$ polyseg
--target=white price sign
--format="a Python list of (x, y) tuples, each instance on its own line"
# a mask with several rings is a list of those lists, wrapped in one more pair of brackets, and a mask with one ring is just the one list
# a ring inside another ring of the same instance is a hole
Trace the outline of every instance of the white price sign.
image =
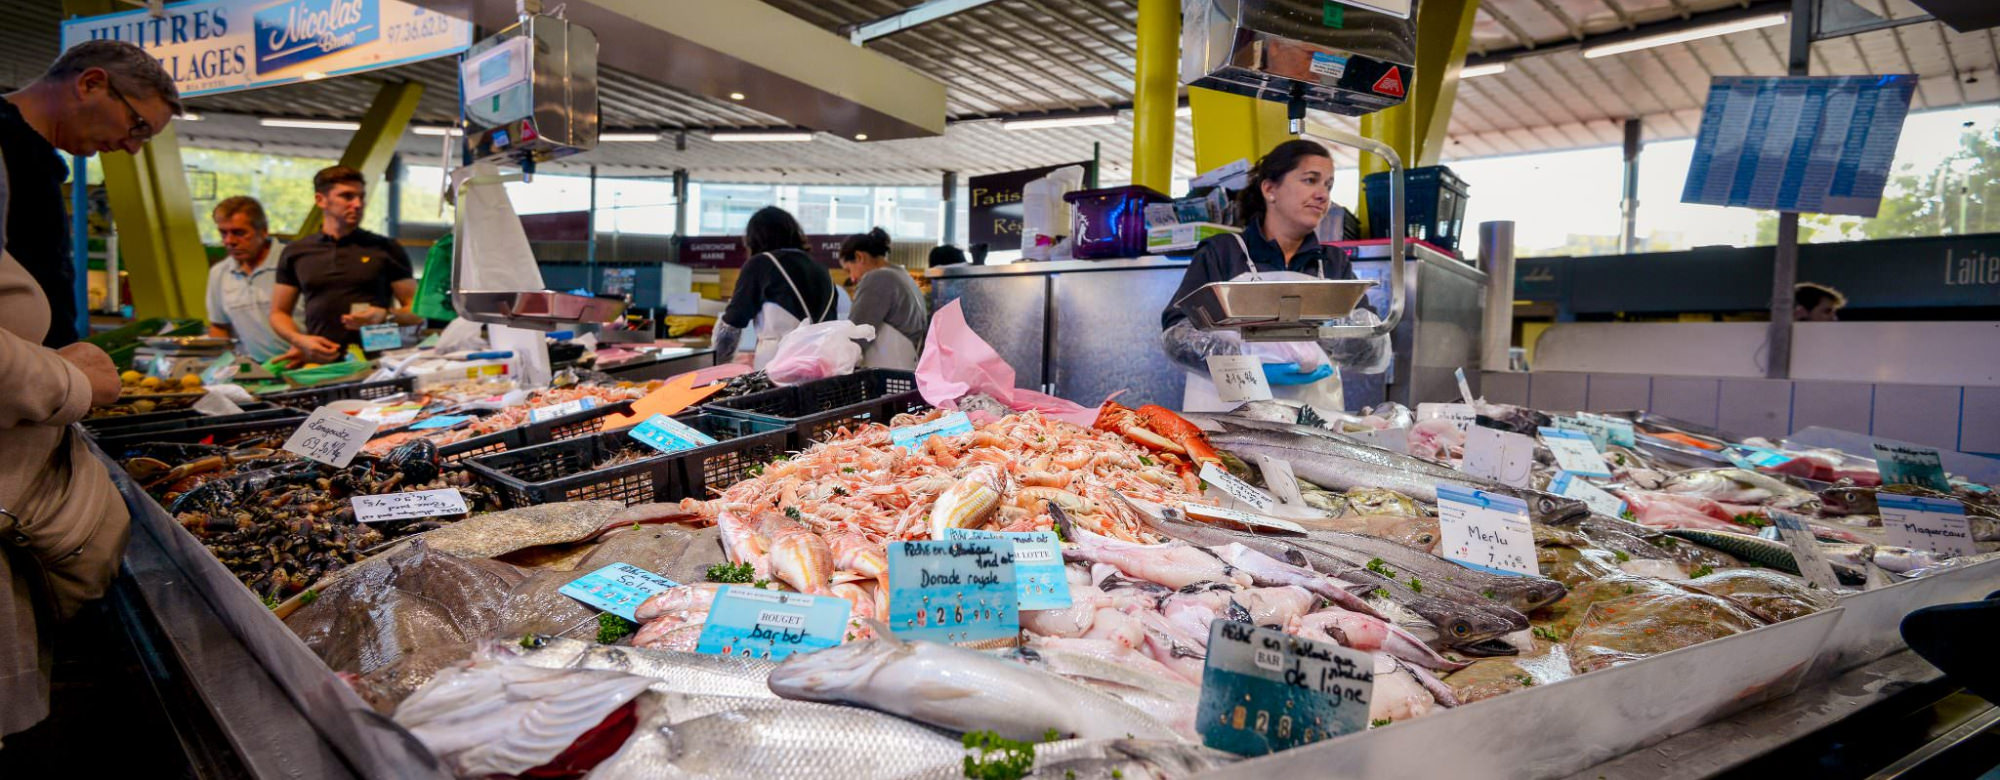
[(1222, 403), (1234, 404), (1252, 401), (1273, 400), (1272, 392), (1262, 368), (1262, 361), (1254, 355), (1214, 355), (1206, 359), (1211, 380)]
[(339, 468), (345, 468), (378, 429), (376, 422), (357, 418), (322, 407), (315, 410), (284, 444), (283, 449), (306, 458)]
[(1442, 556), (1473, 568), (1504, 574), (1540, 575), (1533, 531), (1528, 517), (1526, 503), (1519, 498), (1441, 484), (1437, 489), (1441, 538), (1439, 550)]
[(1584, 476), (1611, 477), (1609, 466), (1589, 435), (1575, 431), (1544, 427), (1539, 429), (1543, 444), (1548, 447), (1562, 470)]
[(1621, 517), (1626, 507), (1625, 502), (1608, 492), (1567, 471), (1561, 471), (1549, 483), (1549, 491), (1564, 496), (1584, 501), (1593, 513), (1613, 517)]
[(1360, 431), (1350, 434), (1355, 438), (1386, 450), (1400, 454), (1408, 454), (1408, 444), (1409, 428), (1393, 427), (1389, 428)]
[(356, 522), (367, 523), (428, 517), (444, 517), (466, 514), (469, 510), (460, 491), (455, 488), (351, 497)]
[(543, 422), (594, 408), (596, 404), (596, 398), (586, 397), (555, 404), (533, 408), (529, 411), (529, 422), (534, 423)]
[(1530, 487), (1534, 458), (1535, 440), (1527, 436), (1474, 425), (1468, 432), (1460, 470), (1468, 474), (1489, 479), (1514, 487)]
[(1467, 431), (1476, 425), (1476, 413), (1470, 405), (1464, 404), (1419, 403), (1415, 417), (1419, 421), (1441, 418), (1448, 419), (1461, 431)]
[(1292, 468), (1288, 462), (1259, 453), (1256, 457), (1266, 485), (1279, 502), (1287, 505), (1300, 506), (1304, 503), (1302, 493)]
[(1225, 471), (1212, 462), (1205, 462), (1199, 473), (1200, 478), (1213, 488), (1220, 491), (1232, 499), (1252, 507), (1261, 512), (1268, 512), (1277, 504), (1270, 495)]
[(1783, 541), (1790, 546), (1801, 573), (1808, 581), (1829, 591), (1838, 587), (1838, 580), (1830, 564), (1826, 559), (1808, 525), (1798, 516), (1775, 510), (1768, 510)]
[(1307, 530), (1295, 523), (1277, 518), (1256, 515), (1236, 510), (1186, 502), (1182, 502), (1179, 507), (1188, 516), (1209, 521), (1222, 521), (1236, 524), (1251, 530), (1265, 528), (1303, 535)]
[(1972, 555), (1978, 553), (1961, 501), (1879, 492), (1877, 498), (1883, 527), (1891, 544), (1951, 556)]

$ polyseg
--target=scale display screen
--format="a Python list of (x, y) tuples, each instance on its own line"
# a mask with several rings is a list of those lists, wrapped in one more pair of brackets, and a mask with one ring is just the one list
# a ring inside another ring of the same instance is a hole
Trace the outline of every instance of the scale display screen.
[(530, 47), (533, 41), (525, 36), (517, 36), (493, 44), (481, 52), (477, 44), (460, 66), (467, 117), (473, 127), (491, 127), (530, 117), (532, 110), (532, 82), (533, 76)]

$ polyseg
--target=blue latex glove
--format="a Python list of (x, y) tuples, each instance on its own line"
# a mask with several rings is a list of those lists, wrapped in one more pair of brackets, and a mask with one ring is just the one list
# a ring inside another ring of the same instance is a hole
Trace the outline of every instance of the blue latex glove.
[(1331, 376), (1333, 369), (1330, 365), (1322, 364), (1311, 371), (1301, 371), (1298, 363), (1264, 363), (1262, 366), (1268, 383), (1273, 386), (1310, 384)]

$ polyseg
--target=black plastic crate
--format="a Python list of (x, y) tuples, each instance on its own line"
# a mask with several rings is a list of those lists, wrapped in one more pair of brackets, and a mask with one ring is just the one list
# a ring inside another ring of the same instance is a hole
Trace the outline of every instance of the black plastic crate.
[(865, 369), (852, 374), (754, 393), (714, 402), (706, 410), (788, 424), (794, 426), (791, 447), (796, 450), (829, 437), (841, 427), (852, 429), (869, 422), (887, 424), (895, 415), (929, 408), (917, 391), (914, 372), (888, 369)]
[(270, 393), (261, 396), (261, 400), (308, 411), (335, 401), (352, 399), (371, 400), (412, 391), (414, 384), (414, 377), (400, 377), (392, 379), (372, 382), (346, 383)]
[[(681, 462), (672, 455), (660, 454), (620, 430), (489, 454), (462, 461), (469, 468), (497, 487), (509, 505), (515, 507), (579, 500), (613, 500), (628, 504), (669, 500), (677, 480)], [(599, 467), (608, 460), (634, 453), (646, 456), (610, 467)]]
[[(93, 434), (113, 434), (136, 427), (186, 420), (208, 420), (214, 417), (192, 409), (175, 409), (147, 413), (88, 419), (81, 422), (84, 428)], [(280, 408), (268, 403), (257, 402), (238, 405), (246, 414)]]
[(792, 426), (774, 420), (706, 411), (698, 411), (674, 416), (675, 420), (717, 439), (718, 443), (674, 454), (680, 465), (679, 479), (672, 487), (668, 498), (676, 500), (683, 498), (710, 499), (724, 489), (752, 476), (752, 468), (767, 463), (786, 453), (791, 445)]
[[(119, 431), (93, 437), (104, 452), (115, 460), (124, 460), (127, 450), (142, 444), (158, 442), (179, 443), (204, 443), (234, 447), (257, 445), (278, 448), (306, 419), (307, 415), (291, 409), (284, 409), (289, 415), (271, 413), (280, 410), (267, 410), (246, 415), (234, 415), (212, 418), (205, 424), (155, 430)], [(256, 419), (229, 419), (252, 416)]]
[[(1461, 237), (1469, 190), (1464, 181), (1445, 166), (1428, 166), (1405, 170), (1406, 237), (1424, 241), (1447, 250), (1457, 250)], [(1389, 238), (1390, 208), (1388, 171), (1365, 176), (1363, 182), (1369, 217), (1370, 238)]]

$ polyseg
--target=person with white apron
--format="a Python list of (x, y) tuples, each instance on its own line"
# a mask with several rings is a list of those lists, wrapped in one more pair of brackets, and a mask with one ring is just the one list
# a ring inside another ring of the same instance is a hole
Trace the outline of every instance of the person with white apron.
[(806, 250), (807, 240), (795, 219), (785, 210), (770, 205), (754, 213), (746, 226), (745, 241), (751, 256), (741, 269), (733, 293), (715, 327), (712, 339), (718, 365), (734, 360), (744, 328), (754, 327), (756, 349), (751, 364), (760, 370), (773, 356), (781, 339), (804, 323), (821, 322), (841, 316), (838, 291), (827, 268), (815, 261)]
[[(1221, 281), (1355, 279), (1349, 257), (1338, 248), (1320, 245), (1314, 232), (1329, 208), (1333, 171), (1330, 153), (1316, 142), (1298, 139), (1281, 143), (1257, 163), (1240, 198), (1240, 212), (1245, 224), (1243, 233), (1210, 237), (1197, 248), (1180, 286), (1171, 300), (1176, 302), (1205, 285)], [(1208, 358), (1218, 355), (1254, 355), (1259, 357), (1273, 397), (1306, 403), (1326, 418), (1345, 410), (1336, 356), (1344, 364), (1377, 370), (1387, 351), (1387, 337), (1289, 342), (1245, 342), (1236, 331), (1200, 331), (1171, 301), (1162, 315), (1163, 344), (1169, 357), (1187, 372), (1182, 411), (1229, 411), (1239, 404), (1223, 402), (1209, 375)], [(1349, 322), (1368, 325), (1377, 321), (1365, 300)]]
[(875, 228), (868, 233), (851, 236), (842, 245), (839, 260), (855, 290), (849, 319), (856, 324), (873, 326), (876, 337), (863, 345), (862, 367), (915, 370), (929, 319), (929, 313), (920, 290), (908, 273), (901, 268), (889, 266), (890, 238), (881, 228)]

